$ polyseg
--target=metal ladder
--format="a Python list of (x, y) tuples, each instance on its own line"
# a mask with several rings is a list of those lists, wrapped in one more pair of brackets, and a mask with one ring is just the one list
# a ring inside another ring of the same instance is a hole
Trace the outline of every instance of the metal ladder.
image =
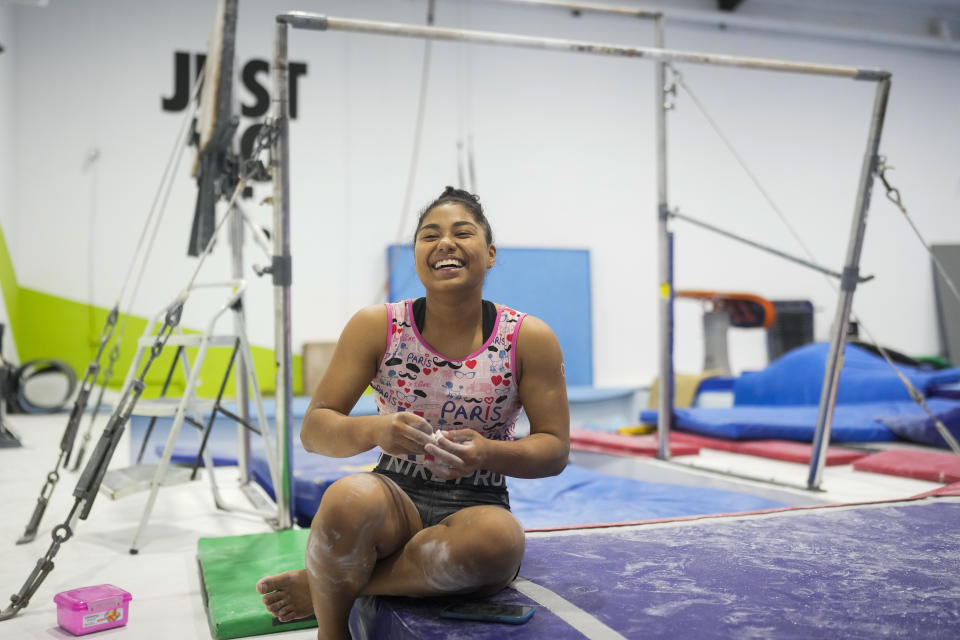
[[(207, 471), (216, 508), (223, 511), (246, 512), (251, 510), (227, 506), (221, 495), (215, 478), (212, 456), (205, 446), (218, 412), (238, 422), (240, 431), (248, 429), (262, 435), (270, 476), (274, 487), (279, 487), (279, 468), (275, 440), (265, 414), (245, 327), (241, 302), (246, 282), (240, 279), (215, 283), (193, 285), (187, 293), (192, 295), (197, 289), (230, 288), (230, 293), (226, 301), (211, 318), (203, 332), (194, 334), (175, 333), (169, 337), (165, 346), (177, 349), (159, 398), (155, 400), (141, 400), (135, 406), (132, 415), (151, 418), (136, 464), (129, 467), (109, 470), (104, 476), (99, 492), (114, 499), (149, 490), (149, 495), (130, 549), (131, 554), (138, 554), (140, 541), (148, 522), (160, 488), (196, 480), (201, 460)], [(237, 368), (247, 373), (240, 383), (248, 385), (256, 408), (257, 426), (252, 425), (246, 420), (247, 407), (241, 407), (240, 416), (226, 409), (220, 403), (233, 365), (238, 355), (244, 366)], [(196, 396), (196, 389), (207, 352), (212, 347), (233, 349), (216, 399), (201, 399)], [(199, 428), (203, 434), (198, 453), (191, 468), (170, 466), (170, 462), (180, 430), (185, 422)], [(141, 463), (147, 442), (157, 419), (173, 417), (172, 426), (159, 462), (148, 464)], [(127, 376), (126, 387), (137, 371), (144, 355), (155, 342), (154, 330), (164, 316), (162, 311), (147, 324)], [(174, 373), (179, 365), (186, 376), (186, 385), (180, 398), (166, 396)], [(215, 334), (214, 330), (221, 317), (231, 309), (235, 316), (235, 332), (231, 334)], [(278, 517), (276, 510), (271, 514), (266, 500), (254, 501), (254, 513), (273, 523)], [(191, 364), (186, 348), (197, 348)]]

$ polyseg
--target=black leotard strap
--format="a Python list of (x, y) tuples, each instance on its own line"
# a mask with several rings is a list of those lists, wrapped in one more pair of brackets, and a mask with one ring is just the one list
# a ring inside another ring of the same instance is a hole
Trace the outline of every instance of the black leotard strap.
[[(483, 341), (486, 342), (491, 336), (496, 319), (497, 311), (496, 306), (493, 302), (486, 300), (482, 300), (482, 307)], [(425, 323), (426, 299), (422, 297), (413, 301), (412, 305), (414, 321), (418, 331), (422, 334), (424, 330)]]

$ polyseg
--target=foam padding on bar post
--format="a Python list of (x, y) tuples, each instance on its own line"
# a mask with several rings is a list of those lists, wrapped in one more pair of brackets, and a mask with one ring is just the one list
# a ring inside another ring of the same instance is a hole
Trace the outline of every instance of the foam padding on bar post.
[(261, 577), (304, 567), (304, 551), (309, 530), (303, 529), (249, 535), (199, 539), (197, 553), (203, 586), (209, 624), (213, 637), (223, 640), (315, 627), (317, 622), (313, 619), (281, 624), (276, 623), (274, 617), (265, 609), (255, 585)]

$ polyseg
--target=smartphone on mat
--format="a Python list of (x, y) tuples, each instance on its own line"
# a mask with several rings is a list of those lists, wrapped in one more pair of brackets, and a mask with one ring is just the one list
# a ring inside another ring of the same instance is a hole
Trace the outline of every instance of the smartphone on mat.
[(528, 621), (534, 613), (535, 608), (530, 606), (482, 602), (465, 602), (451, 605), (442, 610), (440, 615), (444, 618), (516, 624), (522, 624)]

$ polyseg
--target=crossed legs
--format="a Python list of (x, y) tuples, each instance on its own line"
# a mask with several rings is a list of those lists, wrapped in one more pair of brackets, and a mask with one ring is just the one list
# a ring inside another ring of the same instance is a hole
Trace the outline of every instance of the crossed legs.
[(289, 572), (264, 578), (256, 585), (268, 610), (283, 622), (315, 614), (318, 621), (318, 638), (346, 638), (349, 613), (356, 597), (363, 595), (433, 596), (467, 594), (490, 595), (511, 583), (524, 551), (524, 535), (520, 523), (508, 510), (494, 506), (472, 506), (461, 510), (436, 525), (424, 529), (414, 503), (389, 479), (377, 474), (366, 473), (345, 477), (327, 488), (312, 524), (306, 551), (306, 570)]

